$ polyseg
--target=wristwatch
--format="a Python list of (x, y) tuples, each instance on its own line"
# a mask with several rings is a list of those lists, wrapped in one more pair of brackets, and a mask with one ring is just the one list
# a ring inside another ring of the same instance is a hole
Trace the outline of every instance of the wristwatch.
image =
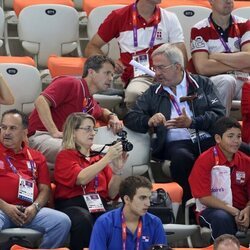
[(41, 205), (37, 202), (34, 202), (33, 204), (35, 207), (38, 213), (41, 209)]

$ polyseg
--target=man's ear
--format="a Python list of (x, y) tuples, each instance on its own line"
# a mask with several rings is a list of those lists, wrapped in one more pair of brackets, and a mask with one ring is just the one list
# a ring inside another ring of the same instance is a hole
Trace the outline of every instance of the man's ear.
[(220, 143), (222, 139), (220, 135), (219, 134), (215, 134), (214, 138), (217, 144), (219, 144)]
[(90, 68), (89, 70), (88, 68), (88, 76), (92, 76), (95, 71), (94, 70)]
[(128, 195), (125, 195), (123, 199), (124, 199), (124, 203), (127, 204), (130, 202), (130, 199)]

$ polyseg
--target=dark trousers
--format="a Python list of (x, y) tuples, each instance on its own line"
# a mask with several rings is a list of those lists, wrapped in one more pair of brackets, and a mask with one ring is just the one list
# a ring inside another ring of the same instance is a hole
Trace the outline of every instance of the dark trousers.
[[(176, 141), (166, 143), (165, 147), (165, 151), (164, 158), (171, 161), (170, 169), (173, 180), (177, 182), (183, 189), (183, 204), (192, 197), (190, 187), (188, 181), (189, 176), (195, 161), (199, 155), (198, 145), (190, 140), (182, 140)], [(215, 140), (211, 137), (200, 142), (202, 152), (215, 145)]]
[[(81, 250), (85, 247), (89, 247), (90, 238), (94, 222), (103, 213), (95, 213), (91, 214), (88, 210), (85, 202), (83, 196), (78, 196), (70, 199), (59, 200), (55, 200), (56, 208), (57, 209), (63, 212), (68, 215), (71, 221), (70, 240), (70, 246), (69, 246), (71, 250)], [(103, 204), (107, 211), (109, 209), (104, 199)]]
[(237, 231), (237, 228), (234, 217), (230, 214), (222, 209), (206, 208), (206, 209), (202, 211), (199, 217), (199, 221), (201, 226), (210, 228), (212, 231), (212, 238), (213, 240), (223, 234), (228, 234), (235, 235)]

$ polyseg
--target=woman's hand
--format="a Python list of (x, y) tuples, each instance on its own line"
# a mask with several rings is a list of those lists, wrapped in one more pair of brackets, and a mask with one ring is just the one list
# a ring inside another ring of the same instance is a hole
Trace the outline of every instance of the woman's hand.
[(129, 154), (127, 152), (123, 151), (121, 155), (122, 156), (120, 156), (112, 161), (111, 163), (112, 167), (113, 174), (116, 175), (121, 175), (122, 173), (123, 168), (128, 158)]
[(122, 143), (120, 142), (118, 142), (114, 145), (109, 147), (109, 148), (105, 156), (104, 157), (108, 158), (109, 163), (113, 161), (115, 159), (122, 155), (123, 150)]

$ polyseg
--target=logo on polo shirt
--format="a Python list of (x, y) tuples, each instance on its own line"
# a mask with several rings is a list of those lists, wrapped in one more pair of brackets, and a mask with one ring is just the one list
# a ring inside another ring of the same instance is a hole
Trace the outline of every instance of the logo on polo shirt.
[(204, 40), (201, 36), (197, 36), (194, 41), (193, 41), (191, 45), (192, 49), (197, 48), (197, 49), (204, 48), (205, 48), (205, 44)]
[(149, 242), (150, 238), (149, 236), (142, 236), (142, 242)]
[(158, 30), (156, 34), (156, 39), (158, 40), (162, 40), (162, 31), (160, 30)]
[(236, 171), (236, 183), (240, 184), (244, 184), (245, 183), (246, 173), (242, 171)]

